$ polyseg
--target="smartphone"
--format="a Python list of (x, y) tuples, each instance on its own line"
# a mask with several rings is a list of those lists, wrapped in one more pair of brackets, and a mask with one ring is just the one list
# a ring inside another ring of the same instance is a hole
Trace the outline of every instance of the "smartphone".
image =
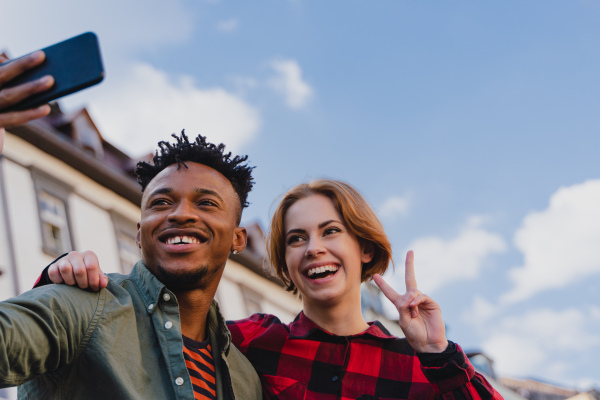
[[(44, 92), (35, 94), (16, 104), (3, 109), (0, 111), (17, 111), (33, 108), (94, 85), (102, 81), (104, 76), (104, 71), (97, 36), (92, 32), (87, 32), (64, 41), (42, 49), (45, 54), (45, 61), (40, 65), (22, 74), (5, 84), (3, 88), (13, 87), (42, 77), (46, 75), (54, 76), (55, 83), (50, 89)], [(10, 60), (6, 63), (14, 62)]]

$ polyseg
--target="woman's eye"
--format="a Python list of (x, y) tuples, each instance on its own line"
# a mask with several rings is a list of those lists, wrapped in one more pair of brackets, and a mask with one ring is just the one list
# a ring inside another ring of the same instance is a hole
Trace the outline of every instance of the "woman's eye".
[(332, 227), (331, 228), (327, 228), (324, 232), (324, 235), (334, 234), (335, 233), (341, 232), (342, 231), (338, 228)]
[(303, 240), (301, 236), (295, 235), (294, 236), (290, 236), (286, 241), (286, 244), (291, 245), (291, 244), (299, 242)]

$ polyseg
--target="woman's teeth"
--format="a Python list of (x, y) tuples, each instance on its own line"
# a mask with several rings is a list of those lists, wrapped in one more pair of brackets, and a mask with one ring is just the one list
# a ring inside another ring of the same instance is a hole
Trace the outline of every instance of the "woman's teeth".
[(171, 237), (166, 240), (166, 244), (172, 245), (173, 244), (183, 244), (200, 243), (198, 239), (194, 237), (186, 236), (174, 236), (176, 237)]
[(309, 278), (316, 278), (318, 277), (314, 275), (327, 273), (329, 276), (329, 272), (334, 273), (339, 269), (339, 267), (334, 265), (326, 265), (324, 266), (323, 266), (312, 268), (307, 271), (307, 274)]

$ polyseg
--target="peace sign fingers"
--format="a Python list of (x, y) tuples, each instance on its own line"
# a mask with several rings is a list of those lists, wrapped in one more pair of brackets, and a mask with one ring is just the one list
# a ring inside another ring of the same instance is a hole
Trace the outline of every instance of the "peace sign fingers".
[(405, 280), (406, 292), (418, 291), (416, 279), (414, 269), (414, 252), (411, 250), (407, 252), (405, 264)]

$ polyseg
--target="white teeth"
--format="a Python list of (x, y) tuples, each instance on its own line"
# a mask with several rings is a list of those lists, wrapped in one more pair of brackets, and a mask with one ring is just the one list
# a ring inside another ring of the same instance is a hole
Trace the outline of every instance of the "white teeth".
[(171, 237), (166, 240), (166, 244), (184, 244), (199, 243), (199, 241), (197, 238), (188, 236), (173, 236), (175, 237)]
[(319, 273), (323, 273), (327, 271), (334, 272), (335, 272), (339, 269), (337, 266), (333, 265), (326, 265), (319, 267), (311, 268), (307, 273), (309, 277), (315, 274)]

